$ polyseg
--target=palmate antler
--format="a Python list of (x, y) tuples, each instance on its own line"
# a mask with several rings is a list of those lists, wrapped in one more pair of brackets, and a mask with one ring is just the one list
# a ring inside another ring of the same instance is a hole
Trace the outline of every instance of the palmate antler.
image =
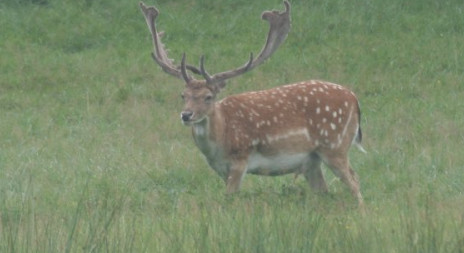
[(266, 43), (256, 59), (251, 52), (249, 61), (241, 67), (231, 70), (211, 75), (205, 70), (204, 63), (204, 56), (201, 57), (200, 65), (200, 69), (185, 63), (185, 54), (183, 55), (181, 65), (175, 66), (172, 59), (168, 58), (167, 53), (160, 39), (160, 36), (156, 29), (155, 20), (160, 12), (154, 7), (147, 7), (144, 3), (140, 2), (140, 6), (145, 17), (148, 26), (151, 33), (154, 47), (154, 51), (152, 54), (153, 59), (158, 63), (165, 72), (176, 77), (184, 79), (187, 85), (194, 79), (188, 74), (187, 69), (197, 74), (201, 74), (209, 85), (214, 85), (223, 84), (226, 80), (240, 75), (251, 70), (262, 63), (272, 55), (282, 43), (286, 39), (287, 35), (290, 30), (290, 3), (287, 1), (283, 1), (286, 9), (284, 12), (272, 11), (264, 11), (261, 18), (269, 22), (270, 27)]
[[(151, 34), (154, 48), (154, 52), (152, 52), (152, 57), (159, 66), (167, 73), (173, 76), (187, 80), (186, 77), (190, 78), (185, 70), (185, 77), (182, 73), (181, 66), (175, 66), (172, 59), (168, 58), (167, 51), (162, 43), (160, 38), (163, 33), (161, 32), (157, 32), (155, 21), (158, 15), (159, 15), (159, 11), (153, 6), (148, 7), (142, 2), (139, 3), (141, 9), (143, 13)], [(192, 66), (186, 64), (186, 68), (190, 70), (195, 73), (200, 74), (200, 70)]]
[(266, 43), (256, 59), (253, 59), (253, 55), (251, 52), (249, 61), (242, 67), (232, 70), (219, 73), (212, 76), (205, 71), (204, 64), (204, 57), (201, 58), (200, 69), (202, 74), (208, 83), (220, 83), (226, 80), (242, 74), (251, 70), (262, 63), (272, 55), (286, 38), (290, 29), (290, 5), (288, 1), (284, 1), (286, 9), (285, 12), (280, 13), (277, 11), (265, 11), (262, 15), (262, 19), (266, 20), (270, 23), (270, 27), (267, 38)]

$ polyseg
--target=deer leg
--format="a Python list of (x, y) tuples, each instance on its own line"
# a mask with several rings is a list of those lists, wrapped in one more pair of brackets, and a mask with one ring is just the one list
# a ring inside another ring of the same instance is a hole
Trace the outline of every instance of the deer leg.
[(314, 191), (324, 193), (328, 192), (328, 190), (321, 168), (321, 161), (320, 157), (316, 154), (311, 154), (307, 161), (303, 164), (303, 171), (304, 175), (310, 186)]
[(333, 172), (336, 176), (340, 178), (342, 182), (346, 184), (349, 188), (353, 196), (357, 199), (359, 206), (363, 206), (363, 198), (360, 191), (360, 185), (357, 173), (350, 167), (349, 161), (346, 155), (335, 156), (329, 157), (325, 161), (328, 166)]
[(242, 179), (246, 172), (247, 165), (246, 160), (239, 160), (231, 163), (231, 165), (229, 169), (226, 181), (227, 192), (228, 194), (233, 193), (239, 191), (240, 186)]

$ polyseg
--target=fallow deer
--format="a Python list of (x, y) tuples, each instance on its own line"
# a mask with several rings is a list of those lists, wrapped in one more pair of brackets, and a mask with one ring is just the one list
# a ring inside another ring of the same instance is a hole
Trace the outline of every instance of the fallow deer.
[[(185, 87), (182, 96), (184, 107), (180, 116), (183, 124), (192, 127), (192, 132), (195, 143), (206, 158), (207, 162), (225, 182), (228, 194), (238, 191), (242, 180), (246, 173), (261, 175), (281, 175), (291, 173), (302, 173), (313, 189), (320, 192), (328, 192), (321, 168), (322, 161), (348, 186), (360, 206), (363, 202), (358, 177), (349, 165), (348, 152), (353, 143), (363, 151), (361, 145), (360, 110), (357, 98), (352, 91), (340, 85), (323, 81), (313, 80), (290, 84), (266, 90), (255, 91), (229, 96), (219, 101), (215, 101), (221, 89), (225, 87), (225, 81), (251, 70), (268, 59), (286, 38), (290, 28), (290, 3), (284, 0), (285, 11), (264, 11), (261, 18), (268, 21), (270, 26), (266, 42), (258, 56), (254, 58), (252, 53), (246, 64), (239, 68), (211, 75), (205, 69), (202, 55), (199, 68), (187, 64), (184, 52), (180, 66), (175, 65), (168, 55), (160, 39), (160, 35), (154, 22), (160, 12), (154, 7), (148, 7), (141, 2), (140, 6), (151, 34), (154, 50), (152, 56), (155, 62), (167, 73), (185, 81)], [(196, 80), (189, 72), (202, 75), (204, 80)]]

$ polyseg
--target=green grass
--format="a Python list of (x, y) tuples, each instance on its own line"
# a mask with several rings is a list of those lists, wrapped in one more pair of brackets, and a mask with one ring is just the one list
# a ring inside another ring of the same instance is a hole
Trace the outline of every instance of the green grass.
[[(246, 176), (239, 194), (226, 197), (223, 182), (208, 166), (194, 145), (189, 129), (182, 126), (178, 116), (182, 106), (179, 96), (183, 86), (182, 82), (163, 73), (150, 58), (151, 40), (137, 1), (3, 0), (0, 7), (0, 252), (464, 252), (464, 84), (464, 3), (460, 1), (411, 0), (293, 1), (292, 29), (287, 40), (268, 62), (253, 71), (231, 81), (221, 96), (309, 79), (322, 79), (343, 84), (353, 89), (359, 97), (363, 113), (364, 146), (368, 151), (367, 155), (354, 151), (350, 154), (353, 166), (360, 176), (367, 212), (362, 216), (344, 185), (327, 172), (330, 194), (318, 195), (311, 192), (301, 176), (294, 184), (292, 175), (273, 178)], [(167, 35), (163, 38), (170, 51), (170, 56), (178, 60), (183, 52), (187, 53), (188, 61), (194, 64), (205, 53), (207, 67), (213, 74), (245, 63), (250, 51), (258, 53), (268, 28), (259, 18), (263, 10), (284, 7), (280, 1), (234, 1), (230, 0), (160, 1), (155, 3), (161, 12), (158, 23)]]

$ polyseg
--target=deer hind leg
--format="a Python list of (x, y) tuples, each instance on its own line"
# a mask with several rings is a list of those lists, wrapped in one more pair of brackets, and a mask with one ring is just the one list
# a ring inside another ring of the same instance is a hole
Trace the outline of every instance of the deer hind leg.
[(328, 157), (324, 160), (329, 168), (331, 169), (336, 176), (340, 178), (342, 182), (346, 184), (349, 188), (353, 196), (357, 199), (359, 206), (363, 206), (363, 198), (360, 191), (360, 185), (358, 176), (356, 172), (350, 166), (348, 157), (345, 155), (339, 155), (337, 156), (332, 156)]
[(305, 178), (308, 182), (313, 191), (324, 193), (328, 192), (327, 184), (326, 184), (321, 168), (321, 159), (318, 154), (312, 153), (308, 158), (303, 165), (302, 171), (303, 171)]

